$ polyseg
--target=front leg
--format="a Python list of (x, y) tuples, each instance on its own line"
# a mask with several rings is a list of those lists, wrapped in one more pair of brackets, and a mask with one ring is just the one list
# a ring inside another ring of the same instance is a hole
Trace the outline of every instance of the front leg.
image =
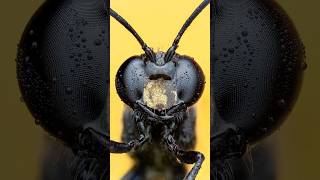
[(107, 156), (109, 156), (109, 152), (114, 153), (126, 153), (130, 151), (136, 146), (138, 146), (139, 142), (138, 140), (134, 140), (129, 142), (130, 143), (122, 143), (111, 140), (110, 141), (110, 137), (92, 128), (88, 128), (81, 132), (79, 136), (79, 140), (80, 149), (86, 151), (94, 156), (102, 157)]
[(230, 163), (232, 159), (236, 159), (242, 157), (245, 153), (248, 147), (248, 143), (244, 135), (240, 129), (232, 125), (228, 125), (221, 130), (215, 135), (211, 138), (210, 142), (211, 162), (211, 178), (222, 179), (234, 179), (234, 173)]
[(173, 153), (180, 162), (188, 164), (194, 164), (193, 168), (191, 169), (185, 177), (184, 180), (194, 180), (196, 177), (198, 173), (205, 158), (203, 154), (199, 152), (195, 151), (187, 151), (180, 148), (176, 143), (171, 133), (168, 132), (172, 132), (172, 128), (174, 125), (170, 126), (171, 127), (166, 126), (165, 129), (164, 140), (170, 152)]
[[(78, 140), (77, 141), (79, 145), (73, 148), (77, 151), (85, 151), (89, 152), (94, 156), (109, 156), (109, 152), (114, 153), (126, 153), (132, 150), (132, 149), (136, 149), (140, 147), (147, 140), (144, 140), (149, 138), (145, 135), (133, 140), (132, 140), (128, 143), (123, 143), (110, 140), (110, 138), (109, 133), (105, 130), (101, 128), (100, 123), (103, 122), (100, 118), (98, 119), (85, 125), (81, 131), (78, 136)], [(140, 128), (144, 130), (145, 134), (148, 134), (150, 130), (150, 127), (143, 128), (145, 126), (137, 125), (142, 127)]]
[(240, 129), (236, 128), (229, 128), (225, 130), (212, 137), (210, 141), (211, 151), (212, 152), (211, 157), (215, 160), (225, 160), (237, 157), (240, 157), (244, 155), (247, 150), (248, 146), (248, 143), (245, 137), (245, 136)]

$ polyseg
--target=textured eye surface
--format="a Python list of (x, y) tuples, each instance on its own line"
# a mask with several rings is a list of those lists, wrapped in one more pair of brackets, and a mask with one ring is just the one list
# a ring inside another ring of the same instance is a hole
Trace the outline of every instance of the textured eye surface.
[(202, 71), (200, 66), (191, 58), (187, 56), (180, 56), (175, 60), (176, 64), (176, 78), (178, 94), (179, 99), (183, 100), (188, 106), (190, 106), (197, 102), (198, 100), (201, 96), (204, 89), (205, 81), (205, 77)]
[[(71, 0), (55, 1), (47, 0), (35, 13), (25, 29), (18, 47), (17, 64), (17, 76), (23, 99), (36, 121), (35, 122), (47, 131), (52, 138), (56, 143), (50, 143), (50, 147), (44, 151), (45, 156), (39, 173), (39, 179), (109, 179), (109, 149), (100, 140), (109, 141), (109, 130), (108, 113), (109, 99), (108, 94), (109, 88), (109, 19), (102, 0)], [(64, 157), (60, 160), (62, 153)]]
[(144, 87), (147, 76), (145, 70), (145, 63), (142, 59), (142, 58), (138, 56), (134, 56), (125, 61), (121, 66), (118, 71), (116, 77), (116, 86), (117, 92), (123, 102), (132, 107), (134, 103), (142, 97)]
[(159, 65), (150, 62), (146, 62), (140, 57), (132, 57), (130, 58), (122, 64), (116, 76), (116, 86), (118, 94), (122, 100), (128, 105), (132, 107), (135, 102), (142, 99), (150, 108), (157, 109), (167, 109), (181, 101), (185, 102), (188, 106), (192, 106), (201, 96), (204, 89), (205, 79), (204, 75), (199, 65), (190, 57), (177, 55), (176, 59), (172, 62), (163, 65)]
[(289, 18), (283, 10), (273, 1), (268, 1), (264, 0), (260, 1), (245, 0), (235, 1), (225, 0), (227, 1), (218, 1), (215, 9), (216, 13), (214, 17), (213, 52), (212, 66), (213, 74), (213, 80), (214, 100), (219, 116), (227, 122), (233, 123), (244, 130), (253, 142), (270, 133), (281, 124), (282, 121), (292, 108), (299, 90), (302, 77), (303, 67), (305, 63), (304, 58), (304, 48), (294, 26)]
[(108, 87), (108, 70), (109, 63), (105, 63), (108, 58), (108, 26), (107, 14), (104, 9), (102, 2), (97, 0), (89, 1), (75, 1), (67, 0), (65, 1), (46, 1), (35, 14), (27, 26), (21, 39), (19, 46), (17, 61), (17, 74), (21, 91), (24, 99), (29, 109), (37, 120), (37, 122), (52, 134), (66, 141), (72, 142), (76, 129), (98, 117), (101, 113), (106, 102)]

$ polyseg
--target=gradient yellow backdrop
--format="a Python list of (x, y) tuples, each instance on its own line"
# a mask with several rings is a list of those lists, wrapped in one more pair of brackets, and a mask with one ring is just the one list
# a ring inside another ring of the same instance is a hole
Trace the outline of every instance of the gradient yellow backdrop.
[[(136, 30), (142, 37), (146, 43), (156, 51), (166, 51), (170, 46), (181, 27), (186, 20), (194, 10), (203, 0), (138, 0), (134, 1), (130, 0), (111, 0), (111, 8), (117, 12), (127, 20)], [(181, 41), (179, 49), (177, 51), (179, 54), (193, 56), (202, 68), (206, 76), (206, 85), (204, 93), (199, 101), (196, 105), (197, 109), (197, 122), (196, 126), (197, 136), (197, 141), (196, 150), (204, 153), (206, 159), (204, 162), (197, 179), (205, 180), (209, 179), (210, 169), (210, 146), (210, 75), (210, 9), (209, 5), (198, 17), (186, 32)], [(110, 127), (111, 139), (121, 141), (123, 103), (119, 98), (115, 90), (115, 74), (122, 63), (131, 56), (138, 55), (143, 53), (139, 44), (130, 33), (111, 17), (110, 32), (110, 48), (111, 62), (110, 83), (111, 93), (110, 108), (111, 112), (110, 119)], [(129, 171), (133, 163), (131, 159), (126, 155), (117, 155), (111, 154), (111, 180), (119, 180), (123, 175)]]

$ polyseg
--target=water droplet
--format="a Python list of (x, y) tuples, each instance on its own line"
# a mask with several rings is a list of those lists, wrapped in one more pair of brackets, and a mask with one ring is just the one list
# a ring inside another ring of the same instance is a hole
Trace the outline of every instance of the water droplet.
[(285, 100), (284, 99), (280, 99), (278, 102), (278, 105), (282, 107), (286, 106), (285, 105)]
[(32, 48), (35, 49), (39, 46), (38, 45), (37, 42), (32, 42)]
[(34, 35), (34, 31), (32, 30), (30, 30), (29, 32), (29, 36), (30, 34), (31, 36)]
[(306, 70), (308, 67), (307, 63), (304, 61), (303, 61), (301, 65), (301, 68), (302, 70)]
[(261, 128), (260, 130), (262, 134), (263, 134), (267, 133), (268, 129), (266, 128)]
[(30, 59), (30, 57), (28, 56), (25, 57), (25, 62), (28, 63)]
[(229, 50), (229, 53), (234, 53), (235, 50), (233, 48), (229, 48), (228, 52)]
[(35, 124), (38, 125), (40, 124), (40, 120), (39, 119), (35, 119)]
[(96, 46), (100, 46), (102, 42), (100, 41), (102, 40), (96, 39), (94, 42), (94, 43)]
[(273, 123), (275, 121), (273, 117), (270, 117), (268, 118), (271, 123)]
[(242, 33), (242, 37), (243, 35), (244, 37), (248, 36), (248, 32), (246, 31), (242, 31), (241, 35)]

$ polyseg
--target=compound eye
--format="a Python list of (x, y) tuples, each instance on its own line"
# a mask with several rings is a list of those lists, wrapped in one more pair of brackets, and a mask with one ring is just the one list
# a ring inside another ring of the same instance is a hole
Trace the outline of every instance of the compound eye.
[(117, 73), (116, 78), (116, 86), (117, 92), (122, 101), (131, 107), (133, 107), (134, 103), (138, 100), (142, 98), (143, 91), (144, 87), (144, 83), (147, 77), (146, 73), (145, 72), (145, 64), (144, 60), (140, 57), (139, 56), (135, 56), (130, 58), (122, 64)]
[(189, 106), (191, 106), (197, 102), (201, 96), (204, 89), (205, 81), (205, 77), (202, 70), (198, 64), (191, 58), (190, 57), (182, 56), (177, 61), (177, 86), (178, 98), (183, 101)]

